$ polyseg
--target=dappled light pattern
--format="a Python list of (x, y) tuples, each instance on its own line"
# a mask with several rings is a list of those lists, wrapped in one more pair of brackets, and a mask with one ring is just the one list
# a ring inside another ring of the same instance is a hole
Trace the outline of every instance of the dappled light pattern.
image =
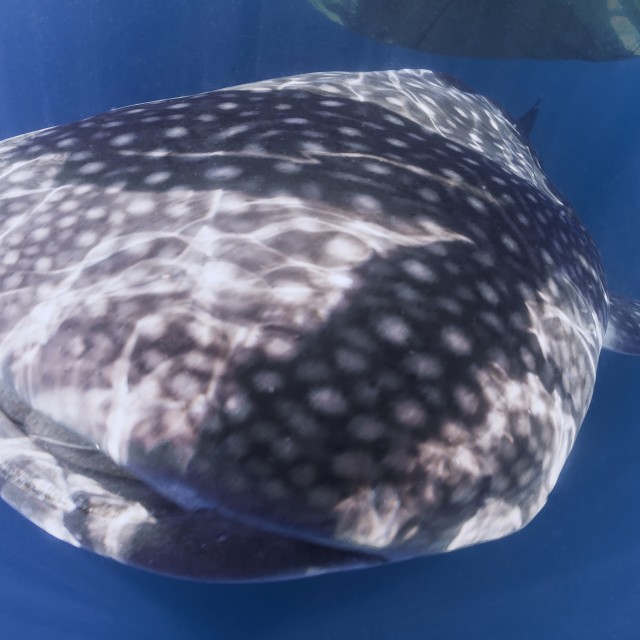
[(436, 73), (410, 71), (312, 74), (131, 107), (0, 143), (0, 409), (0, 474), (3, 498), (51, 534), (119, 560), (174, 574), (213, 579), (260, 579), (341, 569), (448, 550), (505, 535), (525, 525), (543, 505), (555, 483), (588, 408), (609, 311), (602, 270), (594, 243), (544, 174), (526, 141), (499, 107)]

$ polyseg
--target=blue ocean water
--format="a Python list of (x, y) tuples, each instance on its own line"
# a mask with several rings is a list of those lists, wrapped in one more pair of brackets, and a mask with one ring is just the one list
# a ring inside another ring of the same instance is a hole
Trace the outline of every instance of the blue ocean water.
[[(480, 639), (634, 639), (640, 637), (640, 447), (640, 360), (603, 353), (592, 407), (561, 479), (543, 512), (524, 531), (503, 540), (446, 555), (376, 569), (283, 583), (256, 585), (210, 585), (174, 580), (132, 569), (72, 548), (42, 532), (0, 503), (0, 637), (9, 640), (193, 639), (197, 638), (307, 640), (331, 638)], [(576, 208), (600, 247), (611, 284), (623, 293), (640, 296), (640, 257), (636, 248), (640, 232), (640, 119), (640, 60), (597, 64), (571, 62), (477, 61), (436, 57), (375, 43), (344, 31), (318, 14), (302, 0), (5, 0), (0, 7), (0, 138), (77, 119), (118, 106), (211, 89), (275, 76), (319, 70), (422, 67), (451, 72), (518, 115), (540, 97), (543, 105), (532, 139), (550, 177)]]

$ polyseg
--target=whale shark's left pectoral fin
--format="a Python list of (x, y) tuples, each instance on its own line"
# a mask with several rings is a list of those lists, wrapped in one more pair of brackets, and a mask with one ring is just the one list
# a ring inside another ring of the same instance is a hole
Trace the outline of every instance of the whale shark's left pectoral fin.
[(640, 301), (615, 294), (610, 294), (608, 323), (603, 346), (608, 349), (622, 353), (634, 355), (640, 355)]

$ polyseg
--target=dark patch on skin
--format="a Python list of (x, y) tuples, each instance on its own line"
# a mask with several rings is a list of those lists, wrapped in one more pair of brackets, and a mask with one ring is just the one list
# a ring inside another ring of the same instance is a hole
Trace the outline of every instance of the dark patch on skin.
[[(514, 260), (500, 243), (500, 218), (514, 217), (507, 206), (494, 211), (481, 248), (494, 254), (496, 264), (508, 266), (509, 271), (479, 265), (468, 259), (474, 245), (461, 241), (400, 248), (383, 257), (375, 256), (353, 272), (354, 286), (320, 329), (297, 338), (296, 357), (280, 361), (257, 349), (241, 354), (237, 366), (230, 362), (220, 383), (216, 405), (223, 408), (232, 396), (244, 397), (250, 408), (240, 416), (218, 411), (202, 434), (196, 458), (191, 462), (189, 479), (203, 495), (243, 518), (294, 527), (312, 537), (330, 535), (336, 525), (334, 510), (341, 501), (367, 488), (394, 488), (402, 502), (421, 515), (410, 519), (422, 529), (421, 537), (440, 542), (453, 537), (461, 525), (494, 496), (522, 506), (535, 497), (534, 487), (540, 480), (544, 452), (551, 446), (551, 426), (531, 419), (531, 434), (525, 438), (513, 434), (512, 457), (501, 459), (502, 450), (493, 451), (500, 473), (495, 477), (469, 477), (469, 498), (458, 505), (450, 497), (459, 486), (436, 481), (438, 500), (426, 506), (419, 495), (430, 480), (429, 460), (418, 465), (418, 448), (425, 443), (449, 444), (442, 427), (448, 423), (461, 424), (471, 434), (487, 421), (488, 401), (476, 378), (477, 371), (499, 363), (508, 379), (524, 384), (525, 374), (535, 373), (549, 394), (556, 390), (565, 401), (565, 409), (578, 420), (580, 411), (571, 404), (571, 390), (563, 382), (558, 361), (546, 360), (527, 322), (515, 322), (513, 317), (527, 319), (527, 308), (518, 287), (525, 282), (534, 292), (543, 287), (553, 268), (543, 269), (522, 236), (519, 258)], [(465, 231), (464, 221), (473, 213), (463, 199), (450, 199), (440, 221), (452, 230)], [(314, 408), (309, 400), (314, 389), (327, 387), (342, 396), (346, 409), (335, 414)], [(443, 367), (434, 380), (422, 378), (406, 368), (407, 353), (435, 358)], [(332, 497), (320, 509), (309, 506), (309, 487), (296, 481), (296, 471), (302, 468), (313, 470), (314, 486), (325, 487)], [(394, 417), (393, 407), (402, 398), (419, 405), (427, 417), (424, 423), (410, 428)], [(408, 339), (400, 345), (380, 338), (377, 323), (386, 317), (398, 317), (407, 327)], [(441, 342), (441, 330), (452, 324), (471, 342), (468, 353), (457, 354)], [(385, 427), (374, 439), (357, 439), (350, 425), (355, 417), (375, 419)], [(342, 370), (335, 355), (346, 349), (366, 362), (360, 374)], [(346, 478), (336, 473), (331, 464), (346, 453), (362, 463)], [(404, 265), (421, 264), (434, 274), (432, 283), (408, 276)], [(275, 389), (257, 389), (254, 381), (264, 371), (280, 382)], [(274, 481), (281, 484), (287, 496), (273, 502), (265, 493), (265, 486)], [(456, 399), (456, 391), (463, 388), (478, 405), (466, 412)], [(495, 288), (497, 300), (489, 304), (478, 291), (481, 282)], [(288, 440), (296, 453), (283, 457), (274, 446)], [(518, 356), (522, 346), (528, 349), (535, 363), (533, 369)], [(483, 313), (498, 315), (501, 329), (483, 321)], [(311, 367), (321, 372), (316, 378), (303, 379), (300, 372)], [(544, 230), (533, 221), (528, 233), (542, 236)], [(450, 310), (438, 300), (456, 301), (460, 309)], [(229, 485), (228, 479), (243, 480), (240, 491)], [(467, 291), (463, 300), (454, 293), (463, 286)], [(449, 262), (458, 266), (455, 275), (448, 272)], [(513, 459), (519, 460), (518, 474), (513, 472)], [(431, 219), (439, 219), (438, 211), (428, 211)], [(411, 289), (411, 305), (402, 299)], [(245, 445), (238, 451), (237, 434)], [(301, 432), (300, 423), (309, 423)], [(492, 487), (499, 480), (500, 490)]]

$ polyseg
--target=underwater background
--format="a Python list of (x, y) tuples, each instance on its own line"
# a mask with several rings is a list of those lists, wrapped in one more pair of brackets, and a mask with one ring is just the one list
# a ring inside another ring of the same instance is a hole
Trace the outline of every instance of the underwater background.
[[(513, 639), (636, 639), (640, 632), (640, 360), (603, 352), (592, 405), (573, 451), (547, 506), (524, 531), (499, 541), (448, 554), (380, 568), (289, 582), (248, 585), (213, 585), (176, 580), (125, 567), (56, 541), (0, 502), (0, 637), (7, 640), (180, 639), (196, 638), (306, 640), (345, 638), (421, 640), (470, 638)], [(5, 0), (0, 4), (0, 138), (70, 121), (128, 104), (198, 92), (271, 77), (321, 70), (364, 70), (419, 67), (452, 73), (478, 92), (494, 99), (518, 116), (540, 98), (543, 104), (531, 139), (551, 180), (575, 207), (600, 249), (611, 285), (623, 294), (640, 296), (640, 60), (600, 63), (473, 60), (439, 57), (385, 45), (354, 35), (327, 20), (302, 0)]]

